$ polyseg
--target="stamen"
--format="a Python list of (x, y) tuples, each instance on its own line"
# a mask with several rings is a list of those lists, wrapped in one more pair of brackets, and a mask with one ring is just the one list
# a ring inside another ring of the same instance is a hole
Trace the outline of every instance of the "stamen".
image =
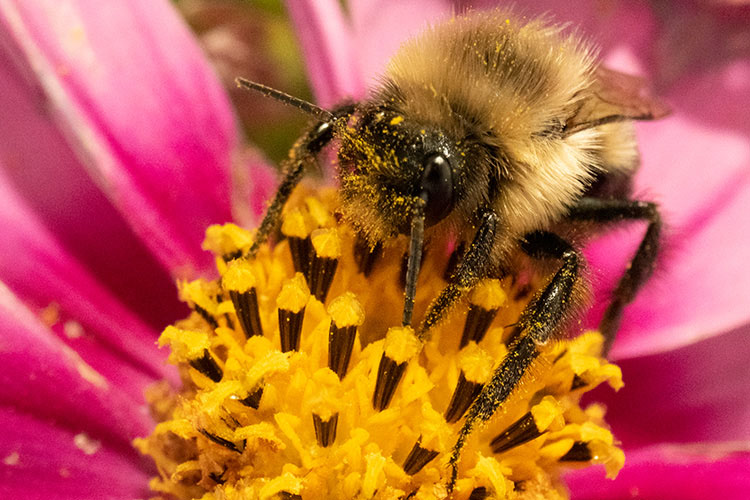
[(300, 338), (304, 317), (305, 307), (309, 299), (310, 293), (302, 273), (296, 273), (296, 275), (285, 283), (277, 298), (278, 316), (281, 345), (282, 352), (287, 352), (299, 349)]
[(354, 259), (359, 268), (359, 272), (364, 274), (365, 277), (369, 277), (373, 269), (375, 263), (382, 255), (383, 250), (381, 242), (376, 243), (372, 248), (367, 241), (362, 236), (357, 236), (355, 240), (353, 254)]
[(313, 294), (320, 302), (324, 303), (329, 290), (332, 283), (341, 253), (341, 248), (339, 236), (335, 229), (317, 229), (311, 234), (311, 238), (313, 250), (310, 266), (310, 287)]
[(450, 403), (444, 415), (446, 422), (451, 423), (458, 421), (481, 391), (485, 383), (491, 375), (493, 362), (492, 357), (481, 349), (476, 344), (472, 344), (459, 354), (458, 364), (460, 369), (459, 378)]
[(559, 459), (559, 461), (585, 462), (590, 461), (593, 457), (592, 453), (587, 443), (582, 441), (576, 441), (568, 452)]
[(312, 245), (310, 238), (310, 224), (306, 223), (305, 217), (299, 209), (293, 209), (284, 215), (281, 231), (287, 238), (295, 271), (302, 273), (305, 277), (309, 279), (309, 273)]
[(259, 407), (260, 403), (263, 393), (263, 388), (261, 387), (256, 390), (248, 395), (248, 396), (244, 398), (239, 400), (243, 405), (250, 407), (257, 410)]
[(493, 452), (497, 454), (520, 445), (538, 437), (542, 434), (537, 428), (534, 422), (531, 412), (527, 412), (522, 417), (512, 424), (503, 432), (494, 438), (490, 445)]
[(215, 435), (203, 429), (198, 429), (200, 433), (211, 441), (224, 447), (228, 449), (241, 454), (242, 450), (233, 442), (231, 441)]
[(477, 488), (473, 489), (469, 497), (469, 500), (485, 500), (489, 495), (487, 488), (482, 486)]
[(383, 354), (380, 361), (373, 398), (373, 406), (376, 410), (381, 411), (387, 408), (407, 366), (407, 362), (419, 353), (421, 347), (421, 343), (410, 326), (392, 327), (387, 331)]
[(331, 323), (329, 333), (329, 358), (328, 365), (342, 380), (346, 374), (351, 356), (358, 327), (363, 323), (365, 318), (363, 308), (353, 293), (349, 292), (333, 300), (328, 308), (328, 312), (331, 316)]
[(323, 420), (318, 414), (314, 413), (312, 415), (316, 438), (319, 445), (323, 447), (329, 447), (335, 440), (339, 414), (337, 413), (333, 414), (329, 419)]
[(236, 315), (247, 338), (263, 334), (258, 305), (257, 293), (255, 288), (256, 280), (249, 261), (242, 259), (231, 262), (222, 279), (222, 287), (227, 290), (234, 306)]
[(190, 366), (191, 366), (212, 380), (217, 383), (223, 378), (223, 372), (211, 355), (207, 349), (205, 349), (200, 357), (189, 361)]
[(426, 449), (421, 446), (421, 436), (415, 444), (405, 461), (402, 468), (408, 474), (413, 476), (438, 455), (439, 451), (430, 450)]
[(576, 390), (587, 385), (587, 382), (577, 374), (574, 374), (570, 389), (571, 392)]
[(483, 338), (488, 330), (498, 311), (506, 299), (506, 295), (499, 280), (493, 279), (484, 280), (474, 287), (469, 295), (470, 307), (467, 315), (462, 337), (460, 343), (459, 348), (463, 348), (471, 341), (479, 343)]
[(540, 402), (533, 406), (530, 410), (493, 439), (490, 446), (494, 453), (501, 453), (530, 441), (540, 436), (549, 430), (556, 430), (562, 428), (565, 424), (562, 407), (553, 396), (545, 396)]

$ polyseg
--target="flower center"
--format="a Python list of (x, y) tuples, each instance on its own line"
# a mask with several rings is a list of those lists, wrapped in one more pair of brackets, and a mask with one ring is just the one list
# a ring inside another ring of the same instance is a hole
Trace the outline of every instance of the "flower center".
[[(281, 229), (284, 238), (274, 246), (264, 245), (253, 260), (241, 258), (252, 242), (252, 234), (232, 224), (209, 227), (204, 247), (214, 253), (221, 279), (179, 283), (181, 296), (194, 311), (188, 318), (166, 328), (158, 342), (171, 348), (170, 361), (179, 368), (183, 386), (176, 391), (164, 381), (146, 394), (157, 424), (151, 436), (136, 440), (137, 448), (154, 459), (160, 475), (151, 481), (152, 490), (179, 498), (259, 498), (348, 499), (447, 498), (451, 472), (448, 463), (465, 413), (506, 354), (513, 324), (533, 294), (535, 279), (518, 276), (484, 280), (472, 289), (425, 343), (417, 339), (410, 327), (401, 327), (405, 241), (368, 248), (349, 227), (336, 221), (336, 191), (322, 191), (314, 197), (300, 188), (286, 208)], [(490, 420), (470, 435), (462, 451), (452, 498), (567, 498), (559, 473), (568, 467), (604, 464), (608, 476), (616, 476), (625, 458), (607, 429), (600, 405), (580, 406), (581, 395), (606, 380), (616, 390), (622, 385), (620, 369), (601, 358), (602, 337), (594, 331), (543, 347), (519, 387)], [(415, 318), (420, 318), (443, 287), (461, 248), (449, 253), (434, 245), (426, 250), (418, 284)]]

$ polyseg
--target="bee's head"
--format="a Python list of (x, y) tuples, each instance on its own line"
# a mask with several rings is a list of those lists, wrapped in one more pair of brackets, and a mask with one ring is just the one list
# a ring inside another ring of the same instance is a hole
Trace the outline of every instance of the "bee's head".
[(400, 233), (408, 233), (415, 205), (419, 199), (424, 200), (425, 227), (429, 227), (439, 223), (450, 216), (461, 198), (464, 184), (462, 152), (459, 145), (447, 138), (440, 130), (414, 123), (402, 115), (382, 108), (364, 109), (351, 118), (340, 136), (339, 159), (339, 173), (341, 180), (341, 190), (346, 216), (373, 241), (385, 239)]

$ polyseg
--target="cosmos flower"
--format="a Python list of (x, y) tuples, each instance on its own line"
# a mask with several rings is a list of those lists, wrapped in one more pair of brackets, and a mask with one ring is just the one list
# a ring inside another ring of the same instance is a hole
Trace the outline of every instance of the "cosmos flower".
[[(229, 103), (188, 32), (166, 2), (131, 0), (87, 8), (84, 2), (0, 2), (1, 46), (0, 218), (4, 232), (0, 254), (0, 341), (2, 496), (9, 498), (147, 498), (152, 465), (132, 448), (131, 439), (148, 434), (153, 425), (141, 400), (144, 387), (159, 379), (177, 380), (153, 344), (164, 325), (185, 314), (174, 299), (173, 279), (210, 275), (211, 257), (200, 249), (205, 227), (251, 213), (235, 193), (267, 189), (271, 175), (262, 165), (238, 161), (241, 151)], [(748, 249), (742, 228), (750, 227), (750, 129), (743, 110), (750, 97), (750, 61), (742, 7), (695, 4), (672, 13), (665, 4), (581, 3), (571, 15), (555, 2), (537, 2), (535, 9), (556, 12), (599, 40), (607, 64), (652, 77), (675, 108), (671, 119), (638, 126), (644, 166), (636, 180), (638, 189), (662, 204), (671, 228), (662, 270), (627, 311), (621, 335), (612, 353), (622, 368), (626, 387), (615, 395), (602, 392), (608, 408), (607, 419), (626, 451), (627, 461), (616, 482), (606, 480), (602, 471), (585, 469), (568, 477), (574, 498), (743, 498), (750, 485), (748, 353)], [(289, 2), (318, 102), (328, 106), (344, 95), (359, 96), (401, 40), (448, 11), (450, 2), (350, 1), (350, 23), (334, 1)], [(619, 233), (588, 250), (598, 287), (606, 291), (631, 251)], [(254, 186), (235, 185), (232, 168), (252, 168)], [(702, 46), (683, 26), (706, 28), (705, 37), (720, 45)], [(692, 57), (670, 58), (686, 40), (692, 42)], [(720, 37), (728, 26), (733, 37)]]

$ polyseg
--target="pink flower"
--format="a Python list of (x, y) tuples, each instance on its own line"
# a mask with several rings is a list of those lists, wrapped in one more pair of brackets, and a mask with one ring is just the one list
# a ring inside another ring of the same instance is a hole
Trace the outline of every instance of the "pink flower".
[[(191, 36), (165, 0), (113, 0), (89, 9), (82, 0), (21, 2), (0, 0), (0, 110), (0, 220), (4, 233), (0, 245), (0, 360), (1, 496), (5, 498), (147, 498), (151, 464), (132, 448), (131, 439), (148, 433), (152, 425), (141, 397), (145, 386), (161, 378), (173, 379), (154, 343), (162, 326), (184, 313), (174, 298), (173, 279), (210, 272), (208, 254), (199, 249), (205, 227), (248, 212), (237, 193), (266, 189), (271, 175), (260, 163), (236, 165), (242, 149), (229, 103)], [(750, 226), (750, 128), (745, 109), (750, 99), (750, 59), (735, 47), (748, 47), (747, 8), (697, 2), (673, 12), (625, 2), (592, 2), (579, 2), (572, 14), (553, 1), (535, 2), (533, 12), (552, 11), (560, 21), (572, 21), (601, 44), (605, 61), (616, 68), (643, 74), (657, 82), (676, 111), (669, 119), (639, 126), (644, 166), (636, 181), (639, 191), (662, 204), (671, 230), (661, 271), (628, 310), (614, 354), (623, 368), (626, 387), (616, 395), (606, 394), (609, 421), (626, 448), (627, 463), (616, 482), (606, 481), (601, 471), (587, 469), (569, 476), (574, 498), (743, 498), (750, 485), (750, 376), (745, 368), (750, 355), (750, 311), (745, 302), (750, 293), (750, 250), (744, 230)], [(449, 1), (351, 1), (347, 18), (336, 0), (289, 1), (318, 101), (327, 106), (346, 96), (360, 97), (400, 41), (453, 8)], [(608, 290), (631, 251), (619, 233), (590, 249), (591, 267), (599, 275), (598, 289)], [(253, 169), (255, 186), (236, 186), (232, 168)], [(694, 32), (715, 43), (704, 46)], [(679, 51), (689, 41), (690, 55)]]

